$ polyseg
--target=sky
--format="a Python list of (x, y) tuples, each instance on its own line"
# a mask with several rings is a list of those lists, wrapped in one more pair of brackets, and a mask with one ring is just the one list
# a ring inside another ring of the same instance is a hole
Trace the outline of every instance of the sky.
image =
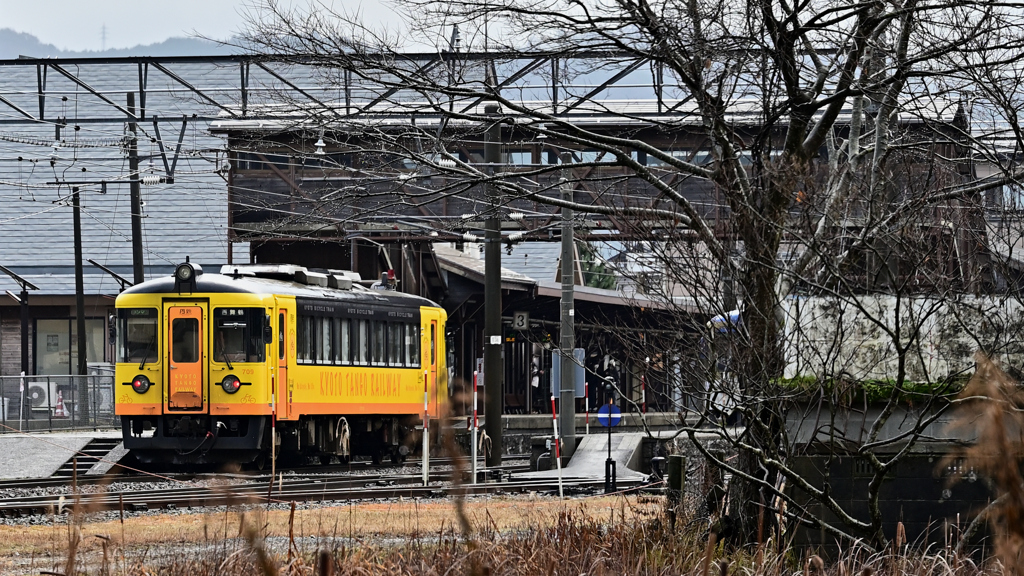
[[(244, 27), (244, 12), (255, 4), (253, 0), (0, 0), (0, 28), (9, 28), (34, 35), (42, 41), (65, 50), (82, 51), (103, 49), (103, 27), (107, 28), (105, 48), (126, 48), (160, 42), (168, 38), (199, 35), (215, 39), (227, 39)], [(323, 0), (325, 4), (333, 4), (346, 11), (359, 10), (367, 21), (386, 21), (391, 11), (379, 0)]]

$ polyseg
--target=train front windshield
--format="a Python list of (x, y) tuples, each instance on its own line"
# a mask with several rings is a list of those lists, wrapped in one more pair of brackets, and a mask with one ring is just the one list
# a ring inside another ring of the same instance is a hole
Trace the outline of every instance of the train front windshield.
[(117, 361), (135, 363), (154, 362), (157, 358), (159, 315), (157, 308), (132, 308), (130, 309), (118, 309), (117, 314)]

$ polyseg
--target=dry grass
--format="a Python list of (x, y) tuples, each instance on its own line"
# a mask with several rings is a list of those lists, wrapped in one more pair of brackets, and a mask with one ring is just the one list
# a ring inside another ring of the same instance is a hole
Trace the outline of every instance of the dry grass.
[[(449, 501), (406, 501), (401, 502), (369, 503), (308, 509), (288, 510), (234, 510), (218, 514), (188, 513), (138, 516), (125, 519), (123, 529), (119, 521), (83, 522), (76, 527), (69, 515), (46, 526), (0, 526), (0, 569), (12, 574), (28, 560), (37, 567), (58, 567), (65, 574), (65, 563), (72, 553), (88, 565), (95, 564), (104, 548), (129, 556), (160, 558), (173, 549), (206, 553), (213, 547), (234, 551), (246, 538), (264, 541), (278, 539), (287, 541), (290, 533), (304, 543), (373, 542), (388, 544), (405, 541), (436, 540), (439, 534), (448, 534), (459, 527), (453, 525), (453, 503)], [(597, 521), (657, 515), (660, 505), (651, 499), (639, 504), (636, 498), (604, 497), (565, 501), (544, 497), (509, 497), (464, 502), (465, 512), (472, 525), (497, 533), (519, 530), (544, 530), (555, 524), (560, 516), (568, 511), (582, 519)]]
[[(779, 553), (770, 541), (756, 550), (727, 551), (692, 525), (672, 533), (661, 520), (661, 498), (602, 497), (560, 502), (549, 498), (510, 498), (465, 502), (463, 508), (473, 531), (467, 535), (453, 518), (452, 502), (413, 502), (356, 505), (308, 510), (254, 510), (209, 514), (159, 515), (126, 519), (123, 537), (118, 522), (62, 524), (24, 529), (4, 528), (0, 535), (4, 548), (5, 574), (183, 575), (321, 575), (421, 575), (524, 576), (538, 574), (592, 575), (795, 576), (870, 576), (874, 574), (928, 574), (936, 576), (976, 576), (983, 573), (1001, 574), (998, 563), (983, 570), (951, 550), (929, 555), (893, 554), (870, 555), (861, 549), (850, 550), (828, 566), (819, 557), (799, 558), (791, 551)], [(82, 534), (74, 555), (67, 544)], [(14, 548), (22, 551), (16, 559), (9, 554)]]
[(1009, 574), (1024, 575), (1024, 479), (1021, 472), (1024, 461), (1024, 394), (1019, 383), (1008, 376), (995, 361), (980, 353), (976, 354), (977, 370), (959, 398), (959, 426), (974, 432), (976, 441), (957, 456), (964, 458), (962, 470), (974, 469), (991, 481), (1000, 495), (972, 524), (972, 528), (987, 518), (995, 536), (995, 553)]

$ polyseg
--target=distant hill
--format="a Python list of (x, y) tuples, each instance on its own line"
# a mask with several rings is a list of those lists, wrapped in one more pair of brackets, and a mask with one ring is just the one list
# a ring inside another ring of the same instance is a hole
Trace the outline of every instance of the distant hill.
[(171, 38), (162, 42), (123, 49), (110, 49), (103, 51), (70, 51), (62, 50), (51, 44), (44, 43), (32, 34), (18, 32), (8, 28), (0, 29), (0, 59), (13, 59), (23, 56), (39, 58), (74, 57), (112, 57), (135, 56), (180, 56), (229, 54), (238, 52), (238, 50), (209, 41), (195, 38)]

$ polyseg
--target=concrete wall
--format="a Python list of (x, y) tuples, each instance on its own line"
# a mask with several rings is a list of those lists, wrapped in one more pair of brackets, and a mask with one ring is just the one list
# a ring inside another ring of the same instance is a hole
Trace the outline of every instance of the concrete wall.
[[(929, 545), (955, 545), (974, 516), (995, 497), (987, 481), (971, 471), (961, 469), (956, 460), (948, 461), (949, 452), (942, 449), (911, 454), (896, 464), (886, 476), (879, 491), (879, 506), (882, 513), (884, 534), (890, 539), (895, 538), (898, 523), (902, 522), (908, 542), (916, 548), (922, 549)], [(793, 458), (792, 468), (813, 484), (821, 486), (827, 473), (836, 500), (849, 514), (862, 521), (870, 519), (866, 498), (873, 470), (864, 458), (827, 456), (811, 454)], [(795, 532), (793, 543), (798, 546), (809, 546), (833, 553), (838, 549), (835, 537), (821, 529), (815, 529), (790, 523)], [(808, 504), (808, 514), (839, 525), (835, 515), (818, 504)], [(806, 495), (794, 487), (790, 492), (797, 501), (806, 501)], [(980, 543), (986, 532), (983, 528), (971, 541), (975, 545)]]
[(1024, 366), (1024, 308), (1020, 301), (1008, 298), (960, 296), (947, 300), (926, 297), (858, 296), (839, 298), (813, 297), (791, 297), (786, 300), (786, 377), (811, 376), (822, 378), (845, 377), (854, 380), (894, 379), (898, 372), (899, 348), (908, 349), (904, 356), (907, 378), (912, 381), (925, 382), (973, 371), (975, 351), (982, 350), (995, 354), (1012, 373)]

